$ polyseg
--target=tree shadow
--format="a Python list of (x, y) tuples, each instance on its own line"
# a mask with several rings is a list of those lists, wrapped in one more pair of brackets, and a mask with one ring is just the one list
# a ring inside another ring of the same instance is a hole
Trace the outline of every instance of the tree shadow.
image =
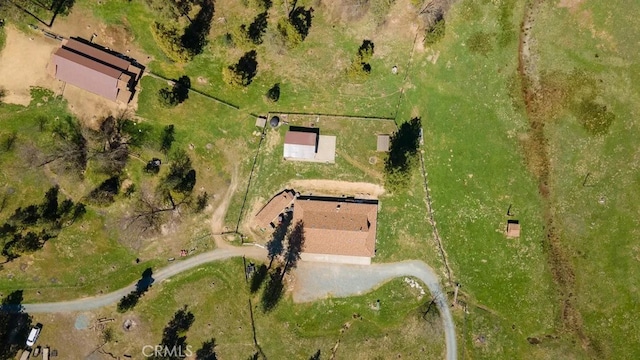
[(137, 304), (142, 296), (151, 286), (155, 280), (152, 276), (153, 273), (151, 268), (146, 268), (143, 272), (141, 277), (136, 284), (135, 289), (130, 293), (122, 297), (118, 303), (117, 307), (117, 311), (123, 313), (134, 308)]
[(289, 14), (289, 21), (300, 35), (303, 41), (308, 35), (310, 28), (312, 24), (313, 13), (314, 11), (313, 7), (306, 9), (303, 7), (297, 7), (297, 0), (293, 4), (292, 9)]
[(236, 71), (242, 74), (245, 79), (245, 86), (250, 84), (257, 73), (257, 65), (258, 67), (257, 58), (257, 54), (255, 50), (251, 50), (243, 55), (235, 66)]
[(418, 150), (421, 135), (422, 127), (420, 118), (416, 117), (409, 121), (401, 124), (397, 132), (392, 135), (390, 139), (390, 147), (388, 156), (385, 162), (385, 178), (386, 186), (393, 190), (398, 189), (406, 185), (411, 175), (409, 170), (415, 161)]
[(52, 0), (51, 10), (53, 10), (53, 15), (48, 25), (49, 27), (53, 26), (55, 20), (58, 15), (62, 15), (65, 16), (69, 14), (71, 10), (75, 3), (75, 0)]
[(266, 277), (268, 273), (268, 269), (266, 265), (265, 264), (261, 264), (253, 274), (251, 278), (250, 288), (250, 292), (253, 293), (257, 292), (260, 288)]
[[(24, 13), (32, 17), (40, 23), (48, 27), (52, 27), (58, 15), (62, 15), (63, 16), (68, 15), (75, 4), (75, 0), (42, 0), (44, 1), (31, 0), (27, 2), (23, 1), (19, 2), (15, 0), (8, 0), (17, 8)], [(49, 12), (51, 12), (51, 18), (48, 22), (44, 19)], [(40, 14), (38, 7), (45, 13)], [(36, 5), (36, 9), (31, 6), (29, 5)]]
[(283, 295), (284, 286), (283, 281), (283, 276), (284, 272), (282, 268), (278, 267), (271, 273), (268, 281), (262, 296), (261, 301), (262, 308), (265, 313), (270, 311), (274, 309)]
[(186, 28), (180, 40), (182, 45), (188, 52), (191, 57), (202, 53), (207, 43), (207, 38), (209, 34), (214, 13), (214, 1), (210, 0), (204, 0), (200, 2), (201, 8), (197, 15)]
[(23, 290), (16, 290), (7, 295), (2, 301), (0, 308), (0, 359), (14, 359), (19, 350), (23, 348), (28, 336), (32, 323), (32, 319), (30, 315), (24, 311), (22, 304), (23, 298)]
[(191, 87), (191, 82), (189, 76), (183, 75), (174, 83), (173, 91), (177, 97), (178, 103), (181, 103), (188, 99), (189, 91)]
[(297, 264), (301, 257), (301, 253), (304, 247), (305, 240), (305, 236), (304, 225), (301, 219), (295, 225), (288, 237), (287, 246), (287, 250), (285, 256), (285, 265), (284, 270), (282, 275), (284, 278), (284, 273), (286, 273), (297, 266)]
[(196, 359), (199, 360), (217, 360), (217, 355), (215, 352), (215, 339), (211, 338), (210, 340), (204, 342), (199, 350), (196, 351)]
[(273, 102), (277, 102), (279, 100), (280, 96), (280, 84), (278, 83), (276, 83), (268, 90), (267, 95), (266, 93), (268, 99)]
[(282, 214), (282, 219), (277, 226), (274, 232), (270, 241), (266, 245), (268, 251), (268, 255), (270, 262), (268, 268), (270, 269), (272, 265), (274, 258), (281, 254), (284, 250), (284, 240), (290, 226), (292, 218), (292, 212), (287, 211)]
[(152, 277), (153, 273), (152, 268), (148, 268), (143, 271), (143, 272), (140, 280), (137, 282), (135, 291), (141, 294), (147, 291), (151, 286), (154, 282), (156, 280)]
[(194, 315), (187, 309), (187, 304), (183, 308), (178, 310), (164, 329), (162, 340), (160, 345), (164, 348), (172, 349), (177, 356), (171, 357), (165, 357), (165, 359), (173, 359), (184, 358), (180, 355), (187, 353), (188, 349), (186, 341), (187, 337), (184, 335), (195, 321)]

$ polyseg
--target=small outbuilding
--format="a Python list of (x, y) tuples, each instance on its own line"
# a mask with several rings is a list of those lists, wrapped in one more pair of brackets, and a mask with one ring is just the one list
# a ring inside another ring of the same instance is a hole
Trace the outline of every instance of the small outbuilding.
[(264, 128), (266, 124), (267, 119), (265, 117), (259, 116), (261, 117), (256, 118), (255, 126), (259, 128)]
[(336, 145), (336, 137), (328, 135), (320, 135), (319, 128), (311, 128), (292, 126), (285, 136), (283, 155), (285, 160), (292, 160), (327, 163), (335, 163)]
[(377, 136), (377, 151), (380, 152), (387, 152), (389, 151), (390, 143), (390, 135), (386, 134), (381, 134)]
[(285, 134), (284, 151), (283, 155), (285, 159), (292, 159), (313, 160), (317, 151), (318, 141), (318, 132), (306, 131), (298, 131), (290, 130)]
[(509, 238), (518, 238), (520, 235), (520, 225), (518, 220), (508, 220), (507, 225), (506, 236)]

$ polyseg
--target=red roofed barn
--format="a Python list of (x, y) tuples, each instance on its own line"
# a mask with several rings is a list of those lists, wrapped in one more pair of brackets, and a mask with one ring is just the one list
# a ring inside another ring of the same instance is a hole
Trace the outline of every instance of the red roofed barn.
[(127, 60), (93, 44), (89, 43), (84, 40), (74, 38), (62, 41), (62, 47), (55, 51), (52, 57), (52, 65), (51, 70), (55, 78), (111, 100), (125, 103), (129, 102), (135, 90), (135, 86), (140, 77), (142, 70), (140, 66), (131, 61)]

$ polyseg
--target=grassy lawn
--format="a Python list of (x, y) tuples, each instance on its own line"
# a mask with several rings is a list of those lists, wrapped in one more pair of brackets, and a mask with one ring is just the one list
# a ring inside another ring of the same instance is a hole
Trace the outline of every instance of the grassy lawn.
[[(201, 252), (214, 248), (210, 234), (210, 209), (201, 214), (188, 214), (187, 218), (171, 225), (166, 236), (157, 233), (139, 241), (136, 235), (123, 228), (126, 216), (135, 206), (135, 196), (130, 198), (120, 195), (115, 203), (105, 208), (90, 206), (87, 214), (83, 220), (65, 229), (42, 250), (4, 265), (5, 276), (0, 280), (0, 288), (3, 292), (19, 288), (25, 290), (25, 301), (67, 299), (110, 291), (134, 282), (146, 267), (154, 268), (166, 263), (166, 258), (175, 256), (183, 248)], [(150, 132), (149, 139), (158, 138), (165, 125), (174, 124), (176, 131), (173, 149), (181, 148), (187, 151), (197, 172), (196, 194), (207, 192), (213, 209), (218, 204), (230, 182), (232, 169), (239, 165), (241, 172), (247, 167), (249, 154), (257, 145), (241, 139), (251, 132), (253, 125), (252, 118), (196, 94), (184, 104), (173, 109), (166, 109), (158, 106), (156, 93), (165, 82), (146, 77), (142, 82), (143, 91), (140, 95), (138, 118), (141, 131)], [(39, 118), (68, 117), (65, 102), (50, 98), (46, 93), (35, 92), (33, 104), (27, 107), (0, 104), (0, 117), (3, 123), (0, 138), (6, 139), (15, 131), (17, 138), (14, 149), (0, 153), (2, 188), (2, 194), (8, 194), (0, 215), (3, 220), (9, 217), (15, 208), (41, 202), (46, 190), (55, 184), (61, 185), (61, 197), (80, 201), (107, 176), (93, 171), (91, 161), (83, 180), (30, 164), (31, 146), (46, 148), (52, 144), (49, 130), (39, 131)], [(144, 186), (154, 186), (167, 170), (163, 169), (159, 175), (151, 177), (142, 171), (147, 160), (156, 157), (166, 160), (166, 155), (158, 151), (159, 145), (152, 142), (146, 146), (135, 148), (123, 176), (137, 185), (138, 192)]]
[[(104, 230), (106, 220), (100, 210), (90, 207), (83, 220), (63, 229), (61, 233), (47, 244), (44, 249), (31, 255), (26, 255), (3, 267), (4, 276), (0, 279), (0, 288), (2, 292), (25, 288), (25, 298), (31, 301), (71, 298), (75, 296), (88, 295), (119, 288), (135, 280), (145, 267), (156, 265), (155, 261), (145, 261), (135, 265), (136, 254), (119, 244), (117, 236)], [(43, 96), (41, 92), (35, 90), (33, 103), (28, 107), (9, 105), (0, 105), (0, 118), (3, 124), (0, 136), (3, 140), (15, 131), (16, 137), (14, 148), (8, 152), (4, 146), (0, 158), (3, 206), (0, 212), (0, 219), (6, 220), (17, 207), (40, 203), (46, 191), (56, 183), (60, 183), (62, 191), (58, 200), (66, 199), (69, 189), (72, 200), (78, 201), (84, 194), (85, 186), (79, 188), (65, 187), (64, 176), (58, 177), (31, 163), (29, 159), (37, 150), (34, 145), (46, 146), (50, 138), (50, 132), (39, 130), (38, 119), (42, 117), (50, 119), (55, 116), (63, 117), (67, 115), (65, 102)]]
[[(320, 129), (320, 135), (327, 135), (336, 136), (336, 164), (315, 163), (298, 161), (288, 161), (283, 159), (284, 137), (290, 126), (283, 125), (276, 129), (267, 130), (265, 139), (256, 164), (256, 173), (254, 183), (249, 192), (250, 198), (257, 198), (264, 201), (270, 199), (278, 190), (283, 188), (289, 181), (296, 179), (327, 179), (345, 181), (357, 181), (383, 184), (383, 161), (381, 153), (376, 153), (376, 133), (388, 134), (395, 130), (395, 124), (391, 121), (361, 120), (322, 118), (315, 126)], [(310, 123), (315, 123), (315, 118), (289, 117), (288, 121), (290, 125), (308, 127)], [(369, 162), (370, 157), (376, 157), (374, 165)]]
[[(275, 24), (286, 12), (279, 1), (270, 11), (265, 43), (256, 47), (259, 73), (247, 89), (234, 89), (223, 84), (221, 71), (255, 46), (225, 44), (224, 34), (238, 32), (239, 25), (250, 23), (257, 12), (233, 0), (218, 0), (208, 47), (189, 64), (172, 64), (155, 43), (150, 30), (155, 17), (143, 2), (78, 0), (76, 7), (90, 8), (96, 17), (127, 28), (143, 51), (154, 57), (148, 69), (171, 79), (187, 73), (196, 89), (239, 106), (239, 111), (192, 92), (187, 102), (170, 110), (159, 105), (157, 93), (167, 83), (148, 76), (142, 79), (137, 117), (157, 135), (166, 124), (176, 126), (176, 148), (186, 149), (198, 173), (197, 191), (211, 194), (211, 207), (205, 214), (194, 215), (175, 228), (176, 242), (160, 236), (138, 246), (139, 254), (109, 229), (131, 200), (122, 199), (122, 207), (91, 208), (84, 222), (67, 228), (42, 251), (4, 267), (0, 291), (25, 288), (27, 301), (88, 295), (122, 286), (135, 280), (145, 267), (160, 265), (179, 248), (211, 249), (208, 217), (237, 174), (237, 187), (224, 223), (231, 230), (278, 191), (295, 179), (324, 179), (383, 184), (383, 157), (375, 151), (375, 134), (393, 132), (394, 122), (320, 117), (321, 135), (337, 135), (336, 164), (294, 162), (282, 160), (283, 139), (288, 126), (267, 130), (261, 145), (252, 114), (299, 112), (394, 117), (402, 87), (404, 94), (397, 121), (421, 116), (424, 130), (424, 157), (437, 225), (455, 281), (461, 283), (461, 299), (468, 304), (468, 313), (455, 313), (464, 358), (587, 358), (574, 334), (563, 329), (560, 299), (543, 246), (546, 209), (554, 215), (561, 241), (575, 274), (575, 296), (586, 333), (600, 358), (637, 358), (638, 325), (632, 315), (639, 295), (638, 189), (640, 74), (636, 48), (640, 32), (634, 17), (640, 6), (624, 2), (584, 3), (570, 10), (543, 4), (532, 31), (540, 74), (566, 75), (577, 69), (594, 82), (595, 99), (617, 116), (604, 135), (589, 135), (568, 106), (546, 125), (550, 162), (550, 198), (544, 201), (527, 166), (523, 148), (530, 130), (517, 79), (518, 31), (525, 4), (509, 0), (495, 2), (462, 0), (446, 16), (446, 36), (431, 49), (416, 49), (410, 69), (404, 68), (414, 47), (404, 0), (392, 8), (393, 21), (376, 28), (370, 14), (347, 24), (332, 19), (325, 5), (316, 5), (310, 35), (298, 48), (286, 49), (275, 38)], [(425, 328), (416, 315), (419, 304), (401, 281), (394, 281), (366, 296), (298, 305), (286, 300), (270, 315), (255, 312), (258, 339), (266, 355), (306, 358), (320, 348), (324, 358), (340, 338), (339, 351), (364, 358), (389, 358), (399, 353), (415, 358), (442, 357), (441, 330)], [(247, 302), (228, 299), (248, 299), (238, 259), (184, 274), (153, 289), (138, 307), (142, 331), (137, 339), (117, 328), (118, 336), (129, 347), (121, 351), (138, 352), (137, 345), (157, 343), (172, 310), (188, 303), (197, 320), (188, 335), (191, 345), (215, 336), (222, 358), (245, 358), (254, 352)], [(27, 108), (0, 104), (1, 137), (18, 131), (18, 145), (15, 151), (0, 153), (0, 191), (15, 189), (0, 217), (7, 218), (16, 206), (38, 202), (55, 180), (77, 200), (103, 179), (90, 173), (77, 188), (69, 178), (52, 178), (41, 169), (23, 165), (24, 143), (47, 143), (47, 135), (38, 130), (37, 117), (67, 114), (65, 102), (39, 99)], [(380, 196), (377, 262), (419, 258), (442, 272), (443, 265), (427, 221), (424, 182), (416, 168), (409, 187), (397, 193)], [(364, 38), (376, 43), (371, 75), (363, 81), (350, 80), (344, 73)], [(141, 168), (150, 157), (165, 156), (153, 147), (144, 147), (126, 169), (127, 177), (137, 183), (147, 179)], [(523, 229), (519, 239), (504, 238), (507, 219), (518, 219)], [(275, 104), (264, 101), (264, 93), (275, 83), (281, 83), (282, 98)], [(393, 306), (374, 314), (366, 305), (378, 297)], [(289, 116), (289, 124), (309, 126), (315, 117)], [(251, 168), (254, 172), (241, 214)], [(401, 70), (397, 76), (389, 70), (396, 64)], [(352, 326), (341, 334), (340, 329), (348, 321)], [(0, 29), (0, 49), (5, 38)], [(142, 253), (142, 264), (133, 262)]]
[[(143, 344), (155, 344), (160, 341), (162, 332), (173, 313), (184, 305), (195, 315), (195, 322), (186, 334), (188, 343), (196, 350), (203, 341), (215, 337), (218, 357), (228, 359), (245, 359), (256, 351), (254, 347), (248, 301), (252, 297), (257, 339), (266, 357), (308, 358), (319, 349), (323, 358), (327, 358), (338, 340), (341, 340), (336, 355), (349, 354), (357, 359), (390, 358), (401, 354), (410, 357), (430, 358), (441, 357), (444, 352), (443, 336), (439, 319), (422, 320), (420, 310), (424, 304), (424, 299), (418, 301), (416, 290), (411, 288), (399, 278), (368, 294), (344, 299), (331, 299), (305, 304), (293, 304), (288, 297), (283, 299), (273, 312), (264, 314), (260, 308), (258, 295), (250, 295), (243, 276), (241, 258), (209, 265), (180, 275), (152, 289), (133, 312), (123, 316), (144, 319), (134, 334), (124, 332), (120, 326), (114, 326), (118, 344), (110, 344), (106, 348), (118, 353), (138, 354)], [(377, 299), (381, 299), (381, 311), (376, 311), (369, 308)], [(348, 324), (348, 329), (342, 331), (344, 324)]]
[[(491, 51), (485, 56), (470, 50), (472, 39), (478, 33), (496, 34), (500, 29), (495, 21), (498, 8), (467, 1), (455, 7), (447, 16), (447, 35), (434, 49), (441, 52), (436, 64), (417, 58), (409, 78), (414, 87), (407, 90), (405, 103), (400, 116), (408, 117), (416, 113), (421, 114), (425, 132), (425, 159), (435, 211), (435, 218), (452, 270), (454, 281), (460, 282), (470, 311), (467, 319), (459, 318), (458, 329), (465, 329), (462, 341), (465, 353), (474, 358), (527, 358), (533, 349), (526, 339), (554, 332), (557, 313), (554, 290), (540, 241), (543, 231), (542, 207), (535, 183), (527, 171), (518, 141), (528, 126), (522, 110), (514, 106), (509, 90), (517, 65), (517, 43), (516, 39), (501, 47), (490, 34)], [(523, 229), (520, 239), (506, 239), (504, 235), (507, 219), (518, 219)], [(550, 346), (538, 351), (545, 356), (555, 353)], [(571, 348), (570, 341), (562, 339), (562, 346)], [(507, 217), (509, 206), (514, 217)], [(515, 18), (511, 20), (515, 27), (519, 20)], [(517, 5), (515, 13), (523, 10)]]
[[(301, 45), (293, 49), (287, 49), (277, 42), (276, 23), (286, 13), (281, 3), (273, 6), (269, 12), (269, 27), (264, 37), (265, 43), (256, 47), (247, 44), (225, 45), (223, 38), (226, 33), (238, 33), (241, 24), (250, 24), (257, 12), (236, 1), (224, 0), (216, 2), (214, 20), (209, 38), (210, 43), (203, 53), (187, 64), (171, 63), (155, 43), (150, 28), (157, 17), (141, 2), (115, 0), (98, 4), (92, 1), (77, 1), (76, 7), (87, 7), (93, 10), (94, 15), (108, 23), (125, 26), (134, 36), (137, 44), (155, 59), (149, 64), (149, 70), (174, 79), (185, 74), (191, 77), (193, 86), (202, 91), (237, 105), (249, 112), (264, 113), (268, 110), (363, 115), (388, 117), (394, 115), (402, 76), (392, 74), (390, 70), (394, 65), (405, 64), (413, 44), (413, 37), (399, 34), (407, 33), (385, 28), (376, 29), (370, 17), (348, 24), (328, 20), (325, 7), (315, 8), (312, 27), (309, 35)], [(247, 51), (254, 48), (258, 51), (258, 74), (251, 85), (244, 89), (234, 89), (222, 83), (222, 68), (233, 64)], [(345, 76), (345, 71), (364, 39), (374, 40), (376, 52), (371, 64), (373, 70), (366, 81), (354, 81)], [(270, 105), (261, 98), (274, 83), (281, 83), (282, 98), (276, 105)], [(298, 6), (311, 6), (303, 2), (299, 2)], [(315, 58), (313, 62), (307, 61), (311, 57)], [(201, 78), (204, 82), (194, 81)]]
[[(635, 344), (640, 332), (637, 321), (630, 316), (637, 306), (639, 275), (638, 216), (640, 196), (637, 190), (640, 184), (638, 173), (640, 140), (637, 135), (640, 130), (640, 123), (636, 116), (640, 110), (639, 63), (636, 43), (640, 33), (631, 14), (640, 10), (640, 5), (617, 1), (598, 4), (585, 3), (578, 8), (580, 13), (548, 6), (543, 8), (535, 35), (539, 42), (541, 68), (566, 74), (576, 69), (582, 70), (596, 82), (597, 100), (605, 105), (616, 116), (604, 135), (595, 136), (586, 131), (576, 116), (566, 110), (548, 129), (552, 161), (552, 207), (560, 222), (563, 244), (574, 268), (577, 307), (582, 315), (586, 332), (602, 358), (638, 358), (640, 352)], [(556, 24), (567, 24), (560, 29)]]

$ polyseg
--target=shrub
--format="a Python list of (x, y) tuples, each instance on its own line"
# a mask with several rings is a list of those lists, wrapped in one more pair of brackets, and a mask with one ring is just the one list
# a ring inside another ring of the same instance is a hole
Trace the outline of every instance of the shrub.
[(470, 52), (481, 55), (486, 56), (493, 50), (492, 38), (491, 34), (482, 32), (475, 32), (467, 41), (467, 45)]
[(370, 8), (374, 19), (377, 25), (384, 24), (386, 17), (389, 12), (391, 7), (395, 2), (395, 0), (371, 0), (370, 4)]
[(237, 87), (247, 86), (250, 84), (257, 73), (257, 68), (258, 64), (256, 59), (257, 55), (256, 50), (251, 50), (243, 55), (236, 64), (227, 67), (223, 69), (223, 80), (228, 84)]
[(205, 209), (208, 204), (209, 196), (207, 192), (204, 192), (197, 196), (196, 203), (196, 212), (201, 212)]
[(169, 108), (174, 107), (178, 105), (178, 100), (174, 92), (169, 88), (163, 88), (159, 90), (158, 95), (159, 103), (163, 106)]
[(615, 119), (615, 114), (609, 111), (606, 105), (602, 105), (590, 100), (584, 100), (578, 105), (576, 114), (582, 126), (592, 135), (601, 135), (606, 133)]
[(298, 33), (298, 32), (288, 19), (281, 19), (277, 25), (277, 29), (287, 47), (292, 48), (296, 46), (301, 43), (303, 39), (302, 35)]
[(354, 79), (361, 79), (365, 77), (370, 74), (371, 70), (371, 65), (368, 63), (372, 57), (374, 53), (374, 43), (369, 40), (363, 40), (363, 42), (359, 48), (356, 56), (347, 70), (347, 75)]
[(425, 32), (424, 44), (428, 46), (434, 45), (440, 41), (444, 37), (445, 33), (445, 19), (443, 18), (438, 21)]
[(280, 84), (276, 83), (267, 91), (266, 96), (268, 100), (272, 102), (276, 102), (279, 100), (280, 94)]
[(176, 62), (185, 62), (191, 59), (190, 55), (182, 45), (181, 36), (178, 29), (172, 26), (166, 26), (160, 23), (155, 22), (152, 28), (152, 34), (156, 42), (165, 54), (172, 60)]

